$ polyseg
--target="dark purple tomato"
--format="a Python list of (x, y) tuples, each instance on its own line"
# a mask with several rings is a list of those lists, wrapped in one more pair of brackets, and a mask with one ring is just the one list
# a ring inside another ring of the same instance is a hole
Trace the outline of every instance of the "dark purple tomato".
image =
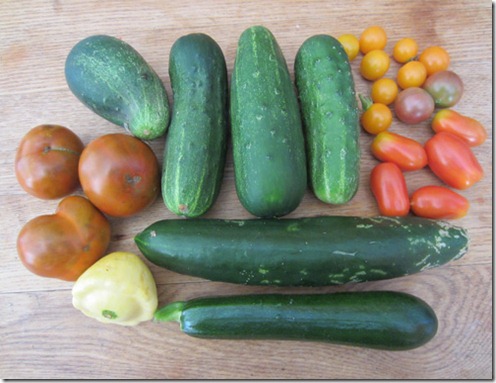
[(444, 108), (454, 106), (459, 101), (462, 96), (464, 87), (461, 79), (455, 72), (444, 70), (435, 73), (428, 77), (424, 83), (423, 87), (434, 99), (436, 107)]
[(411, 87), (400, 92), (397, 97), (394, 105), (396, 116), (403, 122), (409, 124), (415, 124), (427, 120), (431, 116), (434, 111), (435, 105), (434, 100), (426, 90), (418, 87)]

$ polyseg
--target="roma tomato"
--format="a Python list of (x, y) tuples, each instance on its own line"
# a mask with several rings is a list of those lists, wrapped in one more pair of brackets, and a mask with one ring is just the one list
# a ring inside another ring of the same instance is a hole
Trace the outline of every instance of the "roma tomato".
[(72, 131), (65, 127), (57, 125), (40, 125), (30, 130), (22, 139), (15, 158), (15, 174), (20, 185), (29, 194), (42, 199), (56, 199), (67, 195), (74, 191), (79, 185), (78, 172), (78, 162), (84, 146), (79, 137)]
[(158, 160), (149, 146), (137, 138), (126, 134), (117, 133), (104, 135), (90, 142), (84, 150), (81, 156), (79, 166), (79, 176), (83, 190), (93, 204), (103, 212), (112, 216), (119, 217), (130, 216), (137, 213), (152, 204), (160, 192), (160, 178)]
[(364, 55), (373, 50), (383, 50), (387, 43), (387, 35), (385, 31), (382, 27), (378, 26), (372, 26), (365, 29), (362, 33), (359, 39), (359, 44), (360, 50)]
[(433, 98), (424, 89), (416, 87), (412, 87), (404, 90), (399, 93), (395, 101), (394, 107), (396, 115), (402, 122), (409, 124), (416, 124), (424, 121), (430, 118), (435, 108), (435, 104)]
[(444, 182), (451, 187), (462, 190), (470, 187), (477, 182), (483, 177), (483, 170), (467, 143), (455, 135), (445, 132), (441, 132), (435, 134), (432, 138), (427, 141), (424, 146), (428, 157), (428, 164), (432, 171)]
[(55, 214), (39, 216), (29, 221), (20, 231), (17, 241), (17, 250), (21, 261), (28, 270), (40, 276), (70, 281), (75, 281), (83, 272), (104, 255), (111, 239), (111, 229), (108, 221), (103, 214), (90, 203), (86, 198), (79, 196), (70, 196), (64, 198), (59, 204)]
[(439, 71), (428, 77), (424, 83), (423, 88), (433, 97), (436, 107), (444, 108), (454, 106), (461, 98), (463, 94), (464, 86), (460, 77), (455, 73), (451, 71)]
[(363, 77), (368, 80), (373, 81), (378, 79), (385, 75), (389, 68), (390, 64), (390, 59), (387, 53), (382, 50), (372, 50), (365, 55), (362, 59), (360, 66), (360, 72)]
[(411, 208), (414, 214), (421, 217), (433, 219), (456, 219), (464, 217), (467, 213), (470, 205), (467, 199), (461, 195), (443, 186), (438, 186), (430, 185), (419, 188), (412, 194), (411, 201)]
[(443, 109), (438, 111), (434, 117), (431, 124), (432, 128), (435, 132), (441, 132), (443, 131), (454, 134), (461, 138), (470, 146), (478, 146), (485, 142), (487, 138), (487, 132), (483, 125), (478, 121), (470, 117), (461, 114), (451, 109)]
[(376, 136), (371, 145), (372, 154), (381, 161), (394, 163), (404, 171), (408, 171), (419, 170), (427, 165), (427, 155), (422, 145), (418, 142), (414, 140), (398, 134), (389, 132), (381, 132)]
[(410, 202), (406, 182), (403, 174), (401, 170), (396, 164), (389, 162), (383, 162), (374, 167), (370, 176), (370, 184), (371, 190), (376, 200), (381, 215), (388, 216), (403, 216), (407, 215), (410, 209)]
[(432, 46), (427, 48), (423, 51), (419, 57), (419, 61), (423, 63), (427, 71), (427, 75), (429, 76), (434, 73), (440, 71), (445, 70), (448, 68), (450, 61), (449, 55), (445, 49), (441, 47), (437, 46)]

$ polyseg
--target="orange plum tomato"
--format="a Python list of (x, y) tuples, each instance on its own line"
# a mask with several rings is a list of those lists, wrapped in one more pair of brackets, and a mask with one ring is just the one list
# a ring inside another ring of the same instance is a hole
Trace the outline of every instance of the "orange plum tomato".
[(60, 201), (55, 214), (38, 216), (25, 224), (18, 235), (17, 244), (17, 249), (20, 260), (29, 271), (40, 276), (70, 281), (75, 281), (83, 272), (104, 255), (111, 238), (111, 227), (106, 217), (87, 199), (81, 196), (68, 196)]
[(79, 158), (84, 146), (79, 137), (71, 130), (63, 126), (46, 124), (34, 127), (23, 137), (17, 150), (15, 160), (15, 172), (18, 182), (26, 192), (38, 198), (45, 199), (56, 199), (68, 195), (79, 186), (78, 167)]
[(360, 66), (360, 72), (362, 76), (367, 80), (374, 81), (384, 76), (388, 70), (390, 65), (390, 59), (388, 55), (385, 51), (381, 50), (372, 50), (365, 55), (362, 59)]
[(433, 185), (428, 185), (418, 189), (412, 194), (411, 201), (411, 208), (413, 213), (418, 216), (431, 219), (456, 219), (464, 217), (467, 213), (470, 205), (468, 201), (465, 197), (446, 187)]
[(434, 132), (438, 132), (445, 131), (456, 135), (461, 138), (470, 146), (477, 146), (483, 144), (487, 138), (487, 131), (481, 123), (473, 118), (461, 114), (451, 109), (440, 109), (435, 115), (432, 121), (431, 125)]
[(419, 142), (404, 136), (390, 132), (381, 132), (372, 140), (371, 149), (372, 153), (378, 160), (386, 162), (393, 162), (404, 171), (412, 171), (421, 169), (427, 165), (427, 155), (423, 147)]
[(398, 88), (397, 83), (393, 80), (389, 78), (382, 78), (377, 80), (372, 84), (371, 91), (371, 96), (372, 100), (376, 103), (381, 103), (385, 105), (389, 105), (394, 102), (397, 96), (398, 92)]
[(405, 64), (398, 70), (397, 77), (397, 82), (399, 86), (403, 89), (414, 87), (420, 87), (425, 82), (427, 75), (426, 69), (422, 63), (418, 61), (410, 61)]
[(414, 39), (410, 38), (403, 38), (398, 40), (393, 49), (393, 58), (399, 63), (405, 63), (415, 58), (418, 52), (418, 44)]
[(381, 215), (388, 216), (404, 216), (408, 214), (410, 209), (410, 202), (406, 182), (403, 174), (401, 170), (396, 164), (389, 162), (382, 162), (374, 167), (370, 176), (370, 184), (371, 190), (376, 200)]
[(401, 91), (396, 98), (394, 106), (395, 113), (399, 120), (408, 124), (416, 124), (424, 121), (430, 118), (435, 108), (435, 104), (433, 99), (428, 92), (421, 88), (417, 87), (412, 87)]
[(354, 35), (350, 34), (344, 34), (338, 37), (338, 41), (342, 44), (345, 51), (350, 61), (354, 60), (357, 55), (359, 51), (359, 41)]
[(453, 188), (462, 190), (470, 187), (483, 178), (483, 169), (467, 143), (457, 136), (446, 132), (439, 132), (426, 142), (424, 146), (427, 154), (429, 167), (436, 176), (449, 186)]
[(444, 48), (437, 46), (432, 46), (425, 49), (419, 56), (418, 60), (423, 63), (429, 76), (436, 72), (446, 70), (449, 66), (450, 60), (450, 56)]
[(359, 39), (359, 44), (360, 50), (364, 55), (373, 50), (382, 50), (386, 47), (387, 41), (387, 35), (385, 31), (382, 27), (378, 26), (372, 26), (365, 29), (362, 33)]
[(464, 86), (460, 77), (455, 73), (451, 71), (440, 71), (433, 74), (427, 78), (422, 87), (433, 97), (436, 107), (445, 108), (454, 106), (461, 98), (463, 94)]
[(117, 133), (102, 136), (89, 143), (81, 155), (79, 166), (79, 175), (82, 187), (84, 192), (92, 203), (103, 212), (113, 217), (124, 217), (133, 215), (141, 211), (153, 203), (160, 191), (160, 179), (159, 166), (156, 156), (147, 144), (135, 137), (125, 134)]

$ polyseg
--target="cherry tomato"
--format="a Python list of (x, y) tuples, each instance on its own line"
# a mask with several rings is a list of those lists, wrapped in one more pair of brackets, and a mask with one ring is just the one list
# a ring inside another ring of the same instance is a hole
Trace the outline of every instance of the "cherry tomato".
[(382, 27), (378, 26), (372, 26), (365, 29), (362, 33), (359, 40), (360, 50), (364, 55), (373, 50), (383, 50), (387, 43), (387, 36), (385, 31)]
[(152, 204), (160, 192), (160, 178), (158, 161), (150, 147), (137, 138), (126, 134), (117, 133), (102, 136), (89, 143), (81, 155), (79, 166), (79, 174), (83, 190), (93, 204), (102, 211), (107, 214), (118, 217), (130, 216), (137, 213)]
[(395, 45), (393, 49), (393, 58), (399, 63), (405, 63), (415, 58), (418, 52), (418, 47), (417, 43), (414, 39), (408, 38), (403, 38), (398, 41)]
[(432, 114), (434, 112), (435, 106), (432, 96), (423, 89), (416, 87), (412, 87), (401, 91), (398, 95), (395, 101), (394, 107), (396, 115), (402, 122), (409, 124), (415, 124), (427, 120)]
[(350, 61), (354, 60), (357, 55), (359, 51), (359, 41), (354, 35), (350, 34), (344, 34), (339, 37), (338, 36), (338, 41), (342, 44), (345, 51)]
[(451, 109), (442, 109), (436, 113), (432, 121), (432, 129), (436, 132), (445, 131), (456, 135), (461, 138), (470, 146), (478, 146), (485, 142), (487, 138), (487, 132), (483, 125), (478, 121), (470, 117), (461, 114)]
[(431, 169), (443, 182), (452, 187), (458, 189), (467, 189), (480, 180), (483, 176), (483, 170), (467, 143), (455, 135), (445, 132), (439, 132), (426, 142), (424, 146), (428, 157), (428, 164)]
[(386, 52), (382, 50), (372, 50), (365, 55), (362, 59), (360, 67), (360, 72), (363, 77), (368, 80), (373, 81), (378, 79), (385, 75), (389, 68), (390, 64), (390, 59)]
[(446, 50), (441, 47), (437, 46), (432, 46), (427, 48), (423, 51), (419, 57), (419, 61), (423, 63), (427, 71), (428, 76), (436, 72), (445, 70), (448, 68), (450, 61), (450, 57)]
[(380, 214), (386, 216), (402, 216), (407, 215), (410, 209), (410, 202), (405, 179), (401, 170), (396, 164), (389, 162), (382, 162), (373, 168), (370, 177), (370, 183), (372, 192), (377, 202)]
[(398, 134), (390, 132), (380, 132), (374, 139), (371, 145), (372, 154), (378, 159), (382, 161), (395, 163), (401, 170), (408, 171), (419, 170), (427, 165), (427, 155), (422, 145), (418, 142), (414, 140)]
[(393, 117), (391, 111), (388, 106), (380, 103), (372, 103), (370, 99), (366, 99), (360, 95), (359, 96), (362, 102), (363, 112), (360, 119), (363, 129), (369, 133), (374, 135), (388, 129), (391, 125)]
[(22, 139), (15, 158), (15, 172), (18, 182), (25, 191), (34, 196), (43, 199), (56, 199), (67, 195), (74, 191), (79, 185), (78, 170), (78, 162), (84, 146), (79, 137), (68, 128), (57, 125), (39, 125), (28, 132)]
[(397, 77), (397, 81), (399, 86), (403, 89), (414, 87), (420, 87), (425, 82), (427, 75), (426, 69), (422, 63), (418, 61), (410, 61), (405, 64), (398, 70)]
[(55, 214), (39, 216), (29, 221), (20, 231), (17, 241), (17, 248), (20, 260), (26, 268), (35, 274), (45, 277), (54, 278), (70, 281), (75, 281), (83, 272), (104, 255), (111, 238), (111, 230), (109, 222), (101, 212), (85, 198), (80, 196), (70, 196), (64, 198), (59, 204)]
[(461, 78), (455, 73), (451, 71), (440, 71), (433, 74), (427, 78), (423, 86), (423, 87), (434, 99), (436, 107), (444, 108), (454, 106), (462, 97), (464, 87)]
[(421, 217), (433, 219), (456, 219), (464, 217), (467, 213), (470, 205), (467, 199), (461, 195), (443, 186), (438, 186), (430, 185), (419, 188), (412, 194), (411, 201), (411, 208), (414, 214)]
[(397, 83), (393, 80), (389, 78), (383, 78), (376, 80), (373, 84), (371, 88), (371, 97), (373, 101), (377, 103), (381, 103), (385, 105), (390, 105), (396, 99), (398, 92), (398, 88)]

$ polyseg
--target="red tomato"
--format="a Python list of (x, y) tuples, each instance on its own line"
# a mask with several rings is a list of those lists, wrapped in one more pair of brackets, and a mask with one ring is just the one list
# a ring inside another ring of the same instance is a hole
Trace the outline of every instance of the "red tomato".
[(99, 211), (86, 198), (79, 196), (70, 196), (63, 199), (59, 204), (55, 214), (36, 217), (27, 223), (20, 231), (17, 241), (17, 248), (20, 259), (26, 268), (37, 275), (71, 281), (75, 281), (83, 272), (104, 255), (110, 241), (111, 233), (110, 224), (103, 214)]
[(445, 187), (429, 185), (419, 188), (412, 194), (411, 201), (411, 207), (414, 214), (425, 218), (436, 219), (456, 219), (464, 217), (467, 213), (469, 208), (469, 203), (467, 199), (459, 194)]
[(378, 134), (373, 141), (371, 145), (372, 154), (378, 159), (385, 162), (392, 162), (399, 166), (401, 170), (408, 171), (419, 170), (427, 165), (427, 155), (423, 147), (419, 142), (401, 135), (385, 131)]
[(439, 132), (443, 131), (454, 134), (461, 138), (470, 146), (478, 146), (485, 142), (487, 138), (487, 132), (483, 125), (478, 121), (470, 117), (461, 114), (451, 109), (442, 109), (436, 113), (432, 121), (432, 128), (435, 132)]
[(389, 162), (383, 162), (373, 168), (370, 177), (370, 183), (372, 192), (377, 202), (380, 213), (385, 216), (403, 216), (408, 214), (410, 207), (410, 202), (406, 182), (401, 170), (396, 164)]
[(78, 171), (78, 162), (84, 146), (79, 137), (69, 129), (58, 125), (40, 125), (30, 130), (22, 139), (15, 158), (15, 172), (18, 182), (25, 191), (34, 196), (43, 199), (55, 199), (68, 195), (79, 186)]
[(458, 189), (467, 189), (480, 180), (483, 176), (483, 170), (467, 143), (460, 138), (450, 133), (444, 132), (439, 132), (426, 142), (425, 147), (428, 159), (428, 164), (431, 169), (443, 182), (452, 187)]
[(129, 216), (137, 213), (152, 204), (160, 192), (160, 176), (157, 158), (149, 146), (137, 138), (126, 134), (117, 133), (101, 136), (90, 143), (84, 150), (81, 156), (79, 166), (79, 175), (83, 190), (93, 204), (103, 212), (112, 216), (120, 217)]

